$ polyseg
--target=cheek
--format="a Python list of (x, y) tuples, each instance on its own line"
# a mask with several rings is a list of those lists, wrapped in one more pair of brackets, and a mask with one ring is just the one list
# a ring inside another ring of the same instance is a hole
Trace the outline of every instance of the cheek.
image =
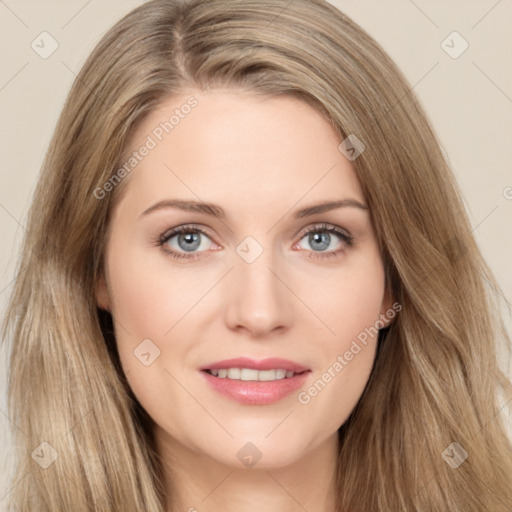
[(384, 295), (384, 272), (382, 264), (377, 254), (375, 254), (344, 268), (328, 282), (323, 283), (323, 289), (315, 292), (311, 297), (316, 311), (329, 328), (330, 334), (326, 338), (329, 347), (338, 351), (349, 349), (352, 340), (360, 336), (364, 338), (364, 333), (373, 327), (379, 318), (382, 310)]
[(371, 258), (364, 264), (339, 274), (336, 285), (332, 281), (323, 294), (317, 293), (313, 295), (316, 311), (324, 312), (320, 316), (329, 328), (319, 349), (319, 368), (309, 386), (302, 391), (298, 398), (308, 416), (312, 418), (323, 417), (322, 430), (327, 433), (336, 430), (348, 417), (357, 403), (367, 383), (374, 362), (378, 336), (379, 319), (384, 295), (384, 272), (379, 258)]
[(134, 339), (151, 338), (162, 340), (168, 332), (197, 300), (199, 294), (205, 287), (204, 279), (200, 280), (197, 275), (180, 268), (173, 268), (156, 248), (149, 250), (125, 250), (122, 246), (116, 253), (123, 256), (111, 260), (109, 269), (112, 312), (120, 326), (119, 333), (123, 339), (128, 331)]
[(180, 388), (173, 380), (170, 374), (181, 382), (181, 372), (187, 363), (190, 351), (194, 344), (198, 305), (218, 277), (210, 272), (196, 272), (169, 263), (165, 256), (159, 253), (157, 248), (129, 250), (129, 244), (119, 244), (111, 253), (108, 270), (112, 310), (115, 321), (115, 334), (120, 361), (132, 389), (147, 410), (159, 410), (163, 407), (159, 402), (161, 395), (154, 390), (164, 390), (171, 404), (179, 399)]
[(179, 330), (173, 328), (190, 308), (187, 293), (192, 300), (194, 285), (187, 286), (179, 270), (171, 271), (169, 266), (165, 267), (163, 258), (152, 260), (152, 251), (127, 250), (128, 245), (119, 244), (116, 248), (113, 244), (108, 268), (112, 315), (115, 319), (115, 333), (117, 348), (122, 367), (131, 389), (140, 403), (153, 419), (161, 420), (172, 417), (172, 404), (178, 403), (183, 393), (172, 377), (181, 382), (181, 377), (170, 362), (170, 357), (175, 360), (184, 360), (187, 350), (187, 339), (174, 334)]

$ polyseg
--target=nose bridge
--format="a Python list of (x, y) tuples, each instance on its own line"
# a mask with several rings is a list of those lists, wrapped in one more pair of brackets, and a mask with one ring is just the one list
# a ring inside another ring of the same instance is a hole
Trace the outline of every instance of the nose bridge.
[(277, 255), (270, 245), (271, 237), (258, 241), (253, 237), (249, 236), (240, 243), (236, 249), (238, 260), (236, 265), (235, 276), (242, 291), (244, 287), (251, 293), (251, 297), (259, 302), (258, 297), (267, 301), (272, 300), (282, 293), (281, 289), (282, 285), (277, 278), (275, 274)]
[(274, 329), (279, 326), (288, 325), (291, 317), (291, 294), (283, 282), (287, 282), (285, 276), (281, 276), (282, 266), (279, 262), (279, 255), (270, 247), (272, 236), (258, 238), (247, 236), (236, 248), (235, 268), (230, 274), (233, 281), (232, 294), (229, 298), (228, 319), (232, 327), (243, 326), (252, 331), (262, 332)]

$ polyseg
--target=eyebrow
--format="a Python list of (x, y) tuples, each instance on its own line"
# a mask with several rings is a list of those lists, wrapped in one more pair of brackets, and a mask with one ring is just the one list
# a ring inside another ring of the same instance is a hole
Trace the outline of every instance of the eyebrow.
[[(223, 208), (216, 204), (189, 200), (167, 199), (158, 202), (149, 207), (141, 214), (139, 218), (147, 215), (155, 211), (170, 208), (190, 212), (200, 213), (223, 219), (227, 216)], [(368, 210), (368, 206), (353, 198), (346, 198), (341, 200), (331, 200), (318, 203), (295, 211), (294, 218), (299, 219), (317, 214), (320, 214), (335, 209), (347, 207), (357, 208), (363, 210)]]

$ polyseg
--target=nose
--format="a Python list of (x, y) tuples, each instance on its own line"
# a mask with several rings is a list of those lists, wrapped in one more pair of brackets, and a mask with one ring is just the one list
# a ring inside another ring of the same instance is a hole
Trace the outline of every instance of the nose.
[(264, 251), (255, 261), (248, 263), (241, 258), (235, 262), (235, 266), (229, 274), (227, 289), (227, 306), (225, 310), (225, 322), (231, 330), (245, 331), (253, 337), (263, 338), (273, 332), (283, 331), (289, 328), (292, 324), (294, 305), (298, 301), (286, 279), (286, 274), (270, 255), (270, 251)]

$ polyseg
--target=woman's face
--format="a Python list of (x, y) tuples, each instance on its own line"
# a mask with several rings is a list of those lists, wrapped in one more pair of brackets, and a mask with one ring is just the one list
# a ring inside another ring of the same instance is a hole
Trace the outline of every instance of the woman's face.
[[(342, 141), (326, 121), (309, 105), (291, 97), (263, 98), (250, 93), (228, 89), (171, 97), (145, 119), (131, 138), (125, 170), (126, 189), (113, 212), (105, 262), (106, 281), (98, 282), (97, 303), (112, 313), (121, 363), (136, 397), (155, 422), (159, 441), (231, 466), (240, 466), (260, 457), (258, 467), (280, 467), (294, 462), (335, 435), (358, 401), (366, 385), (374, 361), (377, 337), (375, 327), (386, 325), (391, 299), (385, 295), (383, 266), (364, 196), (350, 160), (338, 149)], [(340, 201), (342, 206), (307, 211), (314, 205)], [(245, 357), (251, 361), (222, 362)], [(175, 228), (185, 229), (183, 233), (172, 233)], [(273, 357), (287, 361), (265, 361)]]

